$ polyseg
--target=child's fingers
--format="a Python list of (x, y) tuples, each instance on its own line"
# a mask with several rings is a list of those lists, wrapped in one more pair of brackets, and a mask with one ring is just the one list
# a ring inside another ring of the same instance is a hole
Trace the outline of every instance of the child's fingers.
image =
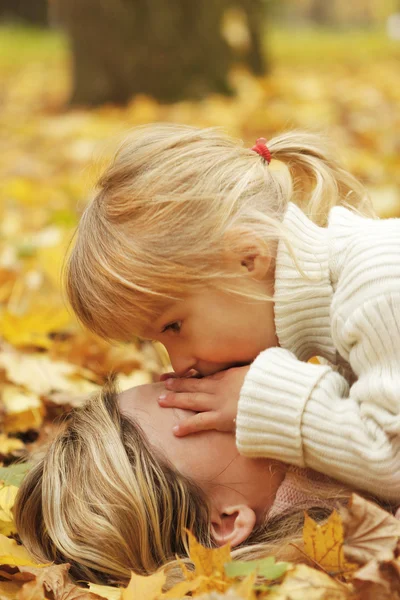
[(165, 381), (172, 378), (176, 378), (177, 377), (176, 373), (172, 372), (168, 372), (160, 375), (159, 380), (160, 382)]
[(180, 393), (176, 394), (172, 392), (165, 392), (158, 397), (158, 401), (161, 407), (179, 408), (196, 411), (194, 412), (202, 411), (206, 411), (210, 409), (210, 395), (199, 393)]
[(216, 428), (217, 413), (213, 411), (199, 413), (181, 422), (173, 428), (173, 432), (175, 436), (179, 437), (183, 437), (187, 435)]
[[(174, 372), (167, 372), (169, 373), (165, 373), (160, 376), (159, 381), (165, 381), (169, 379), (178, 379), (178, 375)], [(192, 369), (188, 372), (187, 372), (183, 379), (188, 378), (195, 377), (199, 377), (198, 373), (193, 369)]]
[(205, 378), (197, 378), (192, 377), (188, 378), (182, 378), (176, 379), (172, 378), (165, 381), (165, 387), (169, 390), (176, 392), (195, 392), (212, 393), (216, 387), (215, 381)]

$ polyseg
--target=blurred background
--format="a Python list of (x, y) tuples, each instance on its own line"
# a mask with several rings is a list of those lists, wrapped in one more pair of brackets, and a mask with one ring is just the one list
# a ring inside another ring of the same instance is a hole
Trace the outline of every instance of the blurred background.
[(136, 124), (162, 120), (206, 126), (219, 125), (251, 146), (259, 136), (268, 137), (285, 129), (304, 128), (325, 132), (333, 141), (344, 164), (367, 185), (377, 211), (383, 217), (400, 216), (400, 0), (168, 0), (0, 0), (0, 334), (2, 338), (0, 349), (0, 462), (8, 464), (47, 437), (53, 417), (78, 402), (89, 392), (97, 389), (111, 369), (118, 372), (121, 387), (152, 380), (168, 365), (161, 348), (135, 342), (125, 346), (111, 346), (82, 331), (66, 307), (60, 279), (62, 260), (99, 169), (99, 156), (107, 155), (109, 140)]

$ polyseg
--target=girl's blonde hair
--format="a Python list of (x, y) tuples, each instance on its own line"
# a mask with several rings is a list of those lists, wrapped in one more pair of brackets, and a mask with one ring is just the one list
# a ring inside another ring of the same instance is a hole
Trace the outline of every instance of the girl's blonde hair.
[(153, 124), (137, 128), (120, 147), (113, 161), (99, 180), (97, 194), (84, 212), (78, 230), (76, 243), (67, 264), (66, 274), (67, 290), (71, 304), (81, 321), (90, 329), (103, 337), (118, 340), (131, 340), (133, 335), (144, 335), (147, 327), (171, 301), (200, 286), (213, 285), (235, 292), (235, 276), (223, 267), (227, 247), (248, 231), (271, 253), (277, 240), (285, 236), (281, 223), (289, 201), (296, 202), (315, 223), (325, 226), (330, 208), (338, 204), (354, 207), (366, 215), (373, 214), (361, 184), (341, 167), (321, 136), (295, 131), (271, 139), (267, 144), (273, 159), (283, 162), (286, 168), (269, 167), (259, 155), (239, 142), (213, 128), (205, 129), (173, 124)]
[[(179, 569), (174, 568), (176, 556), (187, 558), (188, 552), (185, 528), (190, 529), (205, 547), (214, 546), (210, 531), (210, 507), (200, 487), (173, 468), (149, 443), (138, 425), (120, 413), (115, 389), (109, 384), (100, 395), (89, 400), (86, 405), (71, 412), (45, 454), (25, 477), (16, 499), (15, 514), (17, 530), (28, 551), (40, 562), (71, 563), (71, 572), (77, 579), (98, 582), (127, 582), (131, 571), (146, 575), (168, 564), (169, 584), (173, 583)], [(242, 546), (234, 551), (234, 557), (246, 560), (272, 553), (279, 558), (294, 560), (296, 552), (290, 542), (300, 544), (304, 507), (296, 506), (291, 514), (269, 520), (255, 530)], [(338, 485), (333, 484), (317, 488), (323, 508), (327, 501), (348, 499), (350, 493)], [(327, 509), (317, 507), (308, 513), (319, 519), (328, 515)], [(317, 489), (310, 488), (314, 497)]]

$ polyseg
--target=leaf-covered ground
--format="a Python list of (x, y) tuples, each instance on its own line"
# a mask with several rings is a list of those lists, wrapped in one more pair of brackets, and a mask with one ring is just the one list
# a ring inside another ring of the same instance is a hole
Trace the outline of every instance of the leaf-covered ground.
[[(210, 97), (201, 102), (160, 106), (151, 98), (137, 97), (126, 107), (105, 106), (95, 110), (67, 110), (66, 103), (71, 83), (70, 58), (66, 41), (60, 34), (4, 28), (0, 30), (0, 372), (0, 464), (0, 516), (0, 531), (3, 536), (14, 535), (12, 505), (24, 468), (11, 465), (44, 442), (51, 434), (53, 418), (99, 387), (110, 370), (118, 372), (121, 388), (154, 379), (168, 364), (162, 349), (147, 345), (111, 346), (80, 330), (64, 303), (60, 275), (63, 256), (102, 162), (111, 154), (110, 140), (131, 126), (155, 120), (175, 121), (204, 126), (217, 125), (252, 144), (256, 138), (294, 127), (322, 130), (332, 138), (344, 163), (367, 184), (376, 207), (383, 217), (400, 216), (400, 44), (386, 39), (381, 32), (289, 32), (272, 30), (265, 39), (271, 62), (271, 75), (257, 81), (239, 68), (231, 75), (238, 96), (233, 99)], [(271, 590), (268, 576), (256, 593), (273, 598), (349, 598), (367, 586), (366, 598), (400, 598), (400, 567), (394, 544), (388, 542), (384, 560), (378, 552), (355, 562), (367, 565), (350, 585), (339, 579), (329, 579), (330, 568), (307, 548), (316, 568), (310, 575), (310, 565), (293, 569), (289, 565), (276, 580), (279, 586)], [(40, 572), (23, 557), (16, 567), (0, 567), (0, 598), (24, 598), (55, 594), (54, 598), (89, 594), (69, 587), (65, 567), (46, 567)], [(269, 563), (230, 577), (222, 563), (216, 576), (212, 570), (205, 590), (191, 576), (185, 590), (195, 595), (206, 591), (216, 598), (233, 585), (236, 591), (226, 592), (232, 598), (254, 598), (254, 586)], [(0, 564), (12, 564), (23, 550), (5, 537), (0, 538)], [(124, 594), (124, 600), (146, 597), (135, 589), (138, 580)], [(149, 600), (160, 593), (161, 578), (152, 592), (146, 591)], [(215, 577), (222, 577), (223, 584), (212, 587)], [(367, 587), (380, 584), (379, 593)], [(314, 579), (312, 590), (304, 586)], [(53, 589), (55, 580), (61, 587)]]

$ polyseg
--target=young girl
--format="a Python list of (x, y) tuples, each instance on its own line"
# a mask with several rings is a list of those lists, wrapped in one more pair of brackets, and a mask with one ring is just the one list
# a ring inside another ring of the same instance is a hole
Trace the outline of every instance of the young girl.
[[(309, 467), (388, 500), (400, 501), (400, 220), (375, 220), (360, 184), (343, 169), (315, 135), (293, 132), (248, 149), (215, 130), (171, 125), (152, 125), (138, 129), (121, 147), (112, 163), (99, 182), (99, 192), (83, 215), (68, 267), (68, 291), (72, 306), (83, 323), (102, 336), (117, 340), (130, 340), (135, 335), (159, 340), (166, 346), (178, 379), (169, 378), (159, 400), (162, 406), (190, 408), (199, 413), (177, 426), (177, 436), (212, 428), (225, 432), (236, 428), (237, 447), (242, 455), (277, 459), (301, 467)], [(315, 355), (324, 358), (324, 365), (306, 362)], [(270, 157), (286, 165), (270, 164)], [(204, 378), (182, 377), (196, 373)]]

